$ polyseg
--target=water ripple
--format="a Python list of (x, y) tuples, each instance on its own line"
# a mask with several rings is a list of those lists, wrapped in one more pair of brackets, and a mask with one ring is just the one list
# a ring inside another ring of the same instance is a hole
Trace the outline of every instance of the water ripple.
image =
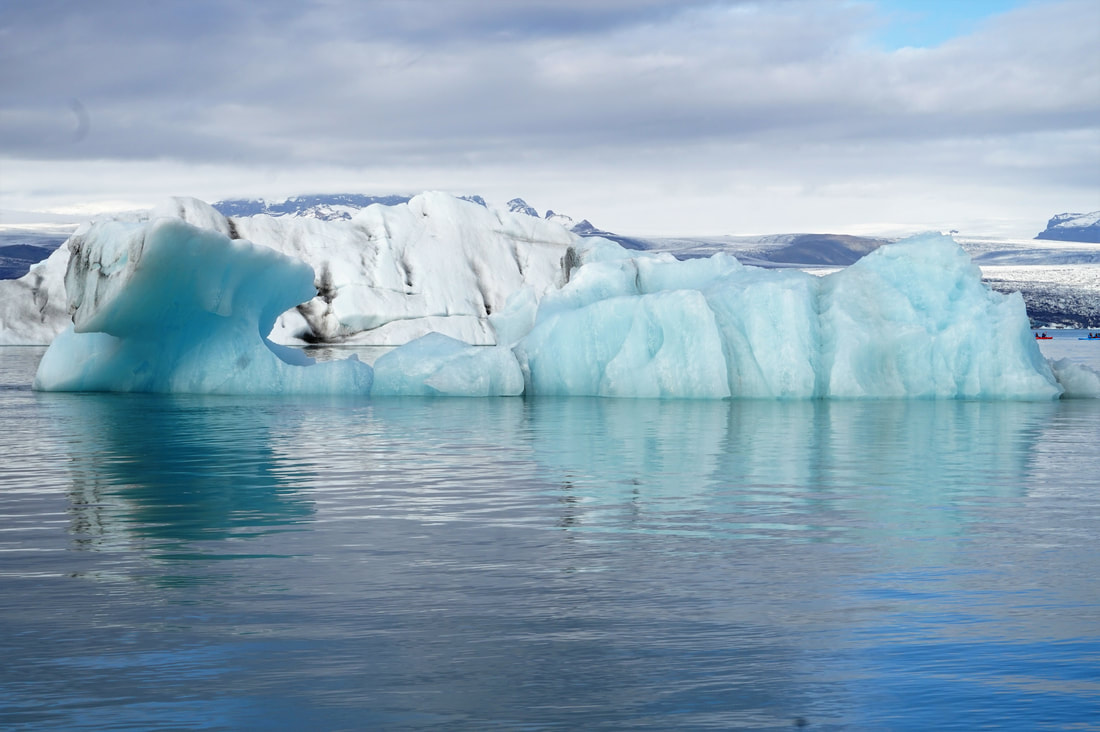
[[(0, 391), (5, 458), (0, 478), (0, 651), (0, 727), (15, 728), (760, 729), (883, 729), (1068, 728), (1095, 720), (1100, 639), (1096, 536), (1100, 530), (1099, 407), (1090, 404), (661, 402), (587, 399), (389, 399), (372, 402), (100, 395), (44, 395), (16, 388)], [(0, 352), (0, 381), (33, 372), (33, 361)]]

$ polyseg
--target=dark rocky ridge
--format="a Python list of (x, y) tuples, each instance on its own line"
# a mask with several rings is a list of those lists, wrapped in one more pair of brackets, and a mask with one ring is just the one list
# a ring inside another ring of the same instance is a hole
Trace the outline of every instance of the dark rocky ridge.
[(33, 265), (45, 259), (67, 240), (65, 235), (45, 235), (33, 233), (0, 233), (0, 280), (16, 279), (25, 275)]
[(1100, 212), (1093, 212), (1088, 214), (1074, 213), (1064, 213), (1056, 215), (1048, 221), (1046, 229), (1038, 234), (1035, 238), (1049, 240), (1088, 243), (1100, 243)]

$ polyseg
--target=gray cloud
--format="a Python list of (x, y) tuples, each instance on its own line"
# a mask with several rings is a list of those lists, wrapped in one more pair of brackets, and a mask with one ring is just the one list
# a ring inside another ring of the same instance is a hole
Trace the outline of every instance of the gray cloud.
[[(599, 161), (658, 177), (689, 159), (705, 166), (767, 165), (804, 181), (852, 169), (885, 176), (922, 157), (905, 151), (934, 146), (941, 164), (975, 176), (1043, 174), (1077, 186), (1096, 166), (1100, 108), (1100, 7), (1089, 0), (1041, 3), (995, 18), (974, 34), (931, 49), (880, 50), (867, 41), (877, 21), (872, 6), (816, 0), (786, 0), (774, 3), (666, 0), (447, 0), (267, 2), (197, 0), (147, 3), (37, 1), (0, 3), (0, 155), (9, 160), (153, 160), (261, 166), (343, 166), (362, 169), (519, 166), (542, 170)], [(1061, 136), (1083, 142), (1081, 166), (1016, 153), (1027, 141)], [(84, 111), (82, 134), (74, 135), (73, 99)]]

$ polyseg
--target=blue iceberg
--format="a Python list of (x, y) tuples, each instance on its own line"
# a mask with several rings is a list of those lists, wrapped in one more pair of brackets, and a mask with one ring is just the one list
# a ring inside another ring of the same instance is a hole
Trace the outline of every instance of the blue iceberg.
[(820, 278), (800, 271), (747, 268), (726, 255), (680, 262), (670, 257), (610, 251), (606, 241), (564, 287), (543, 297), (532, 330), (514, 346), (525, 375), (526, 393), (679, 398), (991, 398), (1052, 399), (1064, 391), (1032, 338), (1022, 296), (998, 294), (982, 284), (980, 270), (950, 237), (927, 234), (878, 249), (846, 269)]
[(800, 271), (751, 268), (726, 255), (683, 261), (664, 255), (628, 251), (602, 238), (579, 239), (562, 259), (561, 286), (541, 294), (518, 286), (503, 309), (490, 315), (497, 346), (474, 346), (440, 334), (430, 334), (380, 357), (373, 368), (354, 359), (315, 364), (299, 350), (274, 344), (266, 337), (281, 313), (315, 297), (313, 268), (296, 258), (172, 218), (143, 224), (103, 223), (74, 238), (65, 282), (74, 324), (55, 339), (40, 363), (35, 389), (257, 394), (449, 395), (454, 396), (555, 395), (700, 399), (735, 398), (932, 398), (1053, 399), (1065, 392), (1055, 373), (1072, 378), (1076, 391), (1089, 390), (1098, 375), (1065, 366), (1053, 370), (1032, 339), (1022, 297), (990, 291), (967, 254), (950, 237), (927, 235), (882, 247), (846, 269), (820, 278)]

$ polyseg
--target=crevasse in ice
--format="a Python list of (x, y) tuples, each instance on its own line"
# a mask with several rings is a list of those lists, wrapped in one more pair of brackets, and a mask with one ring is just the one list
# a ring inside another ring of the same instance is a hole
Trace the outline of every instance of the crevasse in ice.
[[(1031, 336), (1022, 297), (997, 294), (981, 283), (979, 270), (950, 238), (931, 234), (880, 248), (851, 267), (821, 278), (797, 271), (747, 268), (728, 255), (679, 262), (671, 256), (629, 252), (605, 239), (583, 239), (569, 255), (568, 282), (541, 295), (518, 282), (505, 307), (490, 314), (498, 345), (484, 348), (434, 333), (409, 343), (378, 359), (375, 370), (354, 360), (309, 365), (299, 351), (274, 345), (265, 338), (280, 313), (315, 296), (314, 273), (303, 261), (172, 218), (150, 223), (100, 225), (75, 241), (66, 281), (74, 325), (55, 340), (43, 360), (34, 385), (37, 389), (244, 393), (345, 393), (383, 395), (581, 395), (678, 398), (1057, 398), (1064, 390)], [(1090, 375), (1061, 367), (1083, 389)]]

